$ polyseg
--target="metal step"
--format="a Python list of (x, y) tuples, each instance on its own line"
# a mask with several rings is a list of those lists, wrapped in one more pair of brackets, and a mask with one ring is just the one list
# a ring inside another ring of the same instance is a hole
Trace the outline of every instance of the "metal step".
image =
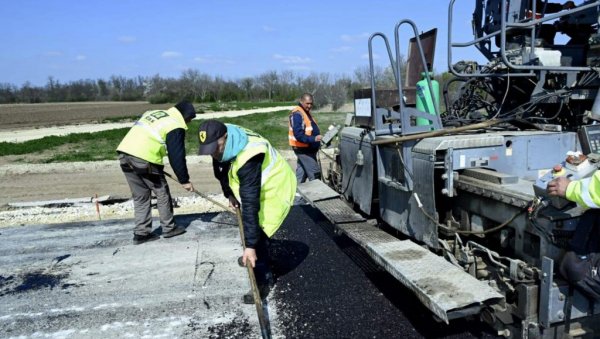
[(330, 222), (335, 224), (366, 221), (366, 219), (359, 214), (355, 212), (341, 199), (339, 194), (328, 186), (323, 182), (319, 180), (313, 180), (298, 185), (298, 192), (312, 205), (321, 211)]
[[(399, 240), (386, 232), (363, 221), (352, 222), (355, 212), (340, 199), (338, 194), (322, 182), (315, 180), (310, 183), (310, 187), (299, 185), (298, 190), (312, 205), (318, 208), (325, 206), (326, 210), (321, 210), (328, 219), (341, 231), (367, 251), (374, 260), (415, 294), (423, 304), (442, 320), (447, 323), (452, 319), (459, 318), (479, 313), (484, 306), (502, 301), (504, 297), (486, 283), (476, 279), (463, 270), (425, 248), (409, 240)], [(313, 195), (311, 200), (311, 192), (320, 191)], [(334, 222), (339, 219), (343, 222)], [(338, 210), (331, 211), (334, 207)]]

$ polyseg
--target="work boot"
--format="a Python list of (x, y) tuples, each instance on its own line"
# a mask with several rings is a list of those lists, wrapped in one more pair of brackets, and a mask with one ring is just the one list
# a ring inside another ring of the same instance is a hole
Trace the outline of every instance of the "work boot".
[[(268, 295), (273, 288), (275, 283), (274, 279), (271, 275), (267, 280), (267, 283), (263, 284), (258, 284), (258, 289), (262, 300), (266, 299)], [(252, 289), (249, 292), (243, 295), (243, 302), (246, 304), (254, 304), (254, 299)]]
[[(269, 285), (259, 285), (258, 287), (260, 296), (264, 301), (268, 295), (272, 287), (269, 287)], [(250, 291), (243, 295), (243, 302), (246, 304), (254, 304), (254, 299), (252, 290), (250, 290)]]
[(136, 245), (142, 244), (143, 243), (160, 239), (161, 238), (157, 235), (153, 233), (150, 233), (146, 235), (142, 235), (134, 234), (133, 240), (133, 244)]
[(184, 228), (180, 227), (175, 227), (170, 231), (162, 234), (163, 238), (169, 238), (186, 233), (186, 231)]
[(243, 295), (243, 303), (246, 304), (254, 304), (254, 299), (253, 294), (251, 289), (249, 292)]

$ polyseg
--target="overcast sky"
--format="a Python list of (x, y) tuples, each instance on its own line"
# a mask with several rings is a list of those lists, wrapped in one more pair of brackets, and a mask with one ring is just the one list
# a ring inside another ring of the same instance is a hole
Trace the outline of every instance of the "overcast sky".
[[(377, 31), (387, 35), (393, 48), (395, 23), (406, 18), (413, 20), (421, 32), (438, 27), (435, 69), (439, 72), (447, 70), (447, 15), (449, 2), (444, 0), (396, 0), (274, 1), (195, 0), (191, 1), (115, 0), (60, 0), (44, 1), (20, 0), (1, 2), (0, 13), (2, 25), (0, 63), (0, 82), (19, 86), (28, 81), (35, 85), (46, 85), (49, 75), (62, 82), (83, 79), (107, 79), (112, 75), (179, 77), (182, 71), (190, 68), (231, 79), (257, 75), (268, 70), (292, 70), (305, 74), (313, 71), (352, 75), (357, 67), (368, 65), (368, 36)], [(470, 19), (475, 1), (457, 0), (453, 32), (463, 41), (471, 39)], [(383, 64), (389, 62), (382, 40), (377, 39), (373, 47), (377, 62)], [(482, 60), (477, 50), (454, 51), (455, 59)], [(400, 48), (406, 54), (410, 30), (408, 26), (402, 26)]]

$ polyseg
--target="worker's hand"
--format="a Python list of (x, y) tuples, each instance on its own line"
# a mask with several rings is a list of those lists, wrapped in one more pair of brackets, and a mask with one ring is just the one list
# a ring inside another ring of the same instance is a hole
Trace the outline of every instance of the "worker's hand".
[(252, 269), (253, 267), (254, 269), (257, 258), (255, 249), (251, 248), (246, 248), (243, 253), (242, 259), (244, 266), (247, 266), (248, 260), (251, 265)]
[(574, 1), (566, 1), (562, 6), (562, 8), (566, 10), (567, 9), (571, 9), (575, 7), (575, 5)]
[(182, 184), (182, 187), (186, 190), (190, 192), (193, 192), (194, 190), (193, 184), (191, 182), (187, 182), (189, 183)]
[(240, 206), (240, 204), (236, 197), (233, 195), (232, 195), (228, 197), (229, 203), (229, 207), (234, 208), (239, 208)]
[(320, 142), (322, 139), (322, 135), (318, 135), (315, 137), (315, 141), (317, 142)]
[(547, 186), (547, 193), (552, 196), (565, 197), (567, 187), (571, 181), (567, 177), (561, 176), (549, 182)]

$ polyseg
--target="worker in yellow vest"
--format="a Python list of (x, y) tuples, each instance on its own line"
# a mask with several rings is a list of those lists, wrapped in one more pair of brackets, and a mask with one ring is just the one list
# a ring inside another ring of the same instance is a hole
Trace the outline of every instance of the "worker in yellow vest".
[(129, 131), (117, 148), (121, 168), (130, 187), (134, 204), (134, 215), (135, 225), (133, 243), (138, 244), (159, 239), (158, 235), (152, 232), (151, 197), (151, 191), (156, 195), (162, 233), (163, 238), (168, 238), (185, 233), (185, 229), (176, 225), (174, 220), (172, 199), (165, 176), (163, 158), (168, 155), (170, 164), (183, 188), (190, 191), (194, 189), (189, 177), (185, 155), (185, 133), (187, 129), (187, 124), (197, 115), (191, 102), (183, 101), (169, 109), (149, 111), (145, 112)]
[(600, 301), (600, 170), (597, 170), (591, 177), (572, 181), (565, 176), (558, 177), (549, 182), (547, 189), (548, 195), (562, 197), (587, 210), (581, 216), (574, 234), (569, 243), (568, 251), (561, 261), (559, 268), (561, 275), (586, 295)]
[(308, 179), (309, 181), (317, 179), (321, 179), (321, 171), (317, 157), (322, 137), (316, 121), (310, 113), (313, 106), (313, 96), (309, 93), (304, 93), (301, 97), (298, 106), (293, 109), (289, 114), (288, 129), (288, 140), (297, 158), (296, 178), (298, 183), (303, 183)]
[[(212, 155), (215, 178), (219, 179), (224, 194), (229, 200), (231, 207), (237, 208), (241, 207), (245, 247), (242, 255), (237, 261), (243, 266), (249, 264), (253, 267), (262, 298), (265, 298), (274, 283), (274, 279), (269, 266), (270, 262), (268, 253), (269, 239), (279, 228), (293, 205), (296, 188), (296, 181), (293, 170), (282, 156), (271, 145), (268, 141), (256, 133), (236, 125), (223, 123), (216, 120), (207, 120), (199, 126), (199, 155)], [(245, 303), (255, 303), (251, 292), (243, 297)]]

